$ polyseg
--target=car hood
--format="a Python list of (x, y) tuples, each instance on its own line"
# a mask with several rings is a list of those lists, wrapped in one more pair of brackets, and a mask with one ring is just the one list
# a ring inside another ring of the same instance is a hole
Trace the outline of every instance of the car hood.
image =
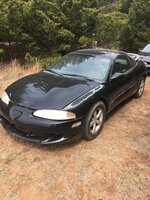
[(66, 76), (61, 76), (50, 73), (46, 71), (44, 71), (39, 73), (27, 76), (13, 83), (13, 84), (8, 87), (6, 91), (9, 96), (11, 101), (15, 104), (23, 106), (28, 108), (35, 109), (42, 109), (46, 108), (53, 109), (62, 109), (79, 97), (95, 87), (99, 85), (99, 83), (91, 80), (87, 80), (83, 78), (70, 77)]

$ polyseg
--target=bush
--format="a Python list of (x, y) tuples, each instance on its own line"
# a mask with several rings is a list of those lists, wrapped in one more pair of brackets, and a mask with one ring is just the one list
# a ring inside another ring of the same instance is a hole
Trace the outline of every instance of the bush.
[(5, 50), (0, 48), (0, 59), (1, 63), (5, 54)]
[(46, 68), (47, 67), (60, 58), (61, 58), (61, 55), (59, 54), (51, 54), (53, 55), (49, 56), (48, 55), (40, 59), (40, 62), (43, 68)]
[(81, 36), (79, 40), (79, 43), (84, 46), (92, 46), (93, 42), (93, 39), (85, 36)]
[(37, 62), (37, 58), (33, 56), (29, 53), (27, 52), (25, 56), (25, 63), (27, 66), (35, 64)]

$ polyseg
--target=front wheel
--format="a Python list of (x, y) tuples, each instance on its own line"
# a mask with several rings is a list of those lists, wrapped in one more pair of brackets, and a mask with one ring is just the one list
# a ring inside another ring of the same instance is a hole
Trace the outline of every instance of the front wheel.
[(91, 109), (87, 116), (85, 120), (84, 129), (84, 138), (88, 140), (91, 140), (97, 137), (99, 134), (103, 126), (103, 124), (105, 120), (106, 112), (106, 108), (103, 102), (97, 102)]
[(143, 77), (138, 87), (138, 89), (134, 96), (136, 97), (134, 98), (139, 98), (143, 95), (145, 86), (145, 78)]

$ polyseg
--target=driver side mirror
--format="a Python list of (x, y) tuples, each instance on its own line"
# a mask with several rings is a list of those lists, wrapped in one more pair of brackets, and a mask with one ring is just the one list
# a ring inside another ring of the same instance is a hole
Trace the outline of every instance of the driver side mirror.
[(124, 73), (119, 73), (117, 72), (113, 74), (111, 78), (111, 80), (119, 80), (124, 78), (125, 77)]

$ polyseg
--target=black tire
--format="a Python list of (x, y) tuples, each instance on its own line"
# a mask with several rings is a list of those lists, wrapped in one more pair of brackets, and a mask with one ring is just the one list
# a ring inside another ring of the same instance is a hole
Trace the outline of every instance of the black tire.
[(137, 91), (134, 95), (135, 98), (139, 98), (142, 97), (143, 93), (144, 93), (145, 81), (145, 77), (143, 77), (140, 82), (138, 86), (138, 90)]
[(98, 102), (92, 107), (87, 116), (85, 120), (84, 126), (84, 130), (83, 135), (84, 139), (88, 140), (92, 140), (96, 138), (100, 133), (102, 129), (105, 119), (106, 115), (106, 108), (103, 102), (100, 101)]

